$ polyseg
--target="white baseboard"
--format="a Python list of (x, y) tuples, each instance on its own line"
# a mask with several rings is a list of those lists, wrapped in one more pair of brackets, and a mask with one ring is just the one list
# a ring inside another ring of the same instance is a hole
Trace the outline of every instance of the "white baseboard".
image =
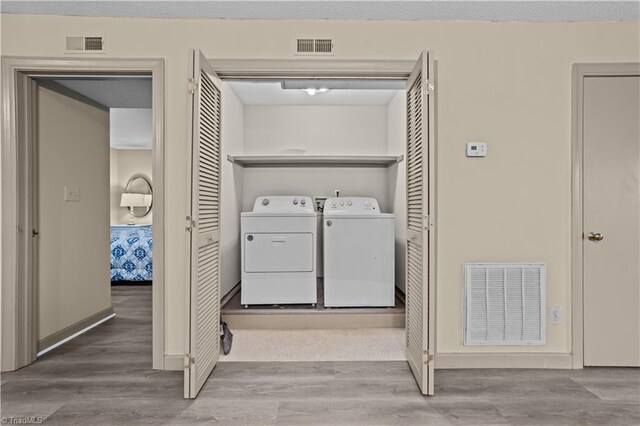
[[(572, 358), (571, 354), (566, 353), (437, 353), (435, 357), (435, 369), (471, 369), (475, 368), (482, 369), (495, 368), (499, 369), (518, 368), (568, 369), (572, 369)], [(172, 370), (176, 371), (183, 370), (184, 366), (184, 355), (165, 355), (165, 370)]]
[(435, 369), (461, 369), (484, 368), (533, 368), (556, 369), (572, 369), (572, 356), (568, 353), (436, 353), (435, 360)]
[(177, 371), (184, 369), (184, 363), (185, 355), (165, 355), (164, 362), (164, 370)]
[(104, 309), (62, 329), (42, 339), (37, 342), (37, 349), (39, 353), (46, 349), (51, 347), (81, 331), (99, 322), (100, 322), (113, 315), (114, 311), (112, 305)]

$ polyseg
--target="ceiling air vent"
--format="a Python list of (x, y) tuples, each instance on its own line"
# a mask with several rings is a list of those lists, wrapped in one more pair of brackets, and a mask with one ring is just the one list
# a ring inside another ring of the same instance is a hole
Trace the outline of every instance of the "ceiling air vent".
[(324, 38), (315, 39), (311, 38), (298, 38), (296, 45), (296, 54), (301, 55), (332, 55), (334, 46), (332, 39)]
[(66, 39), (66, 53), (105, 53), (105, 48), (104, 37), (100, 36), (68, 36)]

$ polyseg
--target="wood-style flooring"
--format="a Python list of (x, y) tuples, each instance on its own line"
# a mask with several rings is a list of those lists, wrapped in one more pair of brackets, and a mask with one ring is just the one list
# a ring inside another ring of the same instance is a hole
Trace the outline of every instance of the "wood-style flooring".
[(225, 362), (216, 368), (196, 401), (182, 400), (183, 376), (181, 371), (155, 371), (151, 369), (151, 287), (113, 287), (113, 301), (117, 317), (45, 355), (32, 365), (15, 372), (2, 374), (0, 392), (3, 423), (17, 422), (10, 418), (41, 417), (46, 424), (75, 425), (160, 424), (327, 424), (400, 425), (499, 424), (571, 425), (575, 424), (640, 425), (640, 371), (636, 369), (612, 368), (590, 368), (582, 370), (440, 370), (436, 372), (436, 397), (422, 397), (405, 362), (313, 362), (257, 363)]

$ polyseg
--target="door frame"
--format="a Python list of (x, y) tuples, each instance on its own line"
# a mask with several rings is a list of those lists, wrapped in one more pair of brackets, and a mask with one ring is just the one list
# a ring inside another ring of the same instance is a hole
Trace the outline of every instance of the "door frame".
[[(421, 52), (414, 59), (383, 60), (375, 60), (311, 59), (229, 59), (223, 58), (207, 59), (217, 74), (223, 81), (228, 80), (282, 79), (327, 78), (381, 79), (400, 80), (407, 80), (411, 75)], [(435, 219), (438, 209), (437, 166), (437, 125), (429, 130), (429, 137), (433, 139), (433, 155), (429, 169), (429, 179), (433, 189), (428, 201), (434, 203), (431, 226), (432, 251), (430, 249), (429, 260), (434, 263), (429, 269), (430, 288), (435, 289), (429, 300), (429, 310), (436, 318), (437, 312), (436, 300), (437, 294), (438, 272), (437, 266), (438, 248), (437, 223)], [(429, 334), (429, 341), (437, 358), (436, 329), (437, 317), (430, 326), (435, 332)], [(429, 96), (429, 108), (433, 108), (436, 124), (438, 115), (436, 107), (437, 101), (438, 89)], [(434, 60), (434, 80), (438, 79), (438, 63)]]
[(577, 369), (584, 368), (584, 275), (583, 252), (583, 156), (584, 80), (588, 77), (640, 76), (640, 63), (575, 63), (572, 68), (572, 77), (571, 132), (572, 138), (571, 159), (572, 163), (571, 170), (571, 251), (572, 321), (571, 326), (572, 358), (572, 368)]
[(152, 79), (152, 133), (154, 196), (155, 211), (153, 216), (154, 260), (152, 295), (152, 344), (153, 348), (152, 365), (154, 369), (165, 369), (165, 277), (166, 273), (165, 238), (165, 175), (164, 152), (164, 59), (147, 58), (137, 59), (61, 59), (37, 57), (2, 56), (2, 136), (0, 174), (2, 179), (0, 212), (2, 229), (0, 249), (1, 265), (0, 271), (2, 298), (1, 330), (2, 334), (2, 371), (11, 371), (31, 363), (37, 347), (37, 325), (35, 320), (37, 313), (37, 281), (23, 275), (30, 269), (26, 264), (34, 255), (25, 243), (30, 237), (18, 229), (23, 217), (30, 213), (30, 206), (23, 208), (18, 205), (25, 197), (30, 197), (29, 190), (18, 186), (25, 182), (24, 169), (31, 161), (19, 157), (19, 147), (32, 145), (34, 137), (33, 124), (28, 123), (26, 108), (33, 108), (33, 91), (23, 86), (33, 83), (31, 77), (56, 75), (105, 76), (148, 74)]

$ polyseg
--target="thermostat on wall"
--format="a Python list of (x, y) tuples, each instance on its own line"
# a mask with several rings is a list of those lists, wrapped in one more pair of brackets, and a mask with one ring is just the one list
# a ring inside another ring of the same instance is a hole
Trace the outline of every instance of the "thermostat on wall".
[(469, 142), (466, 146), (466, 157), (485, 157), (487, 154), (487, 144), (482, 142)]

